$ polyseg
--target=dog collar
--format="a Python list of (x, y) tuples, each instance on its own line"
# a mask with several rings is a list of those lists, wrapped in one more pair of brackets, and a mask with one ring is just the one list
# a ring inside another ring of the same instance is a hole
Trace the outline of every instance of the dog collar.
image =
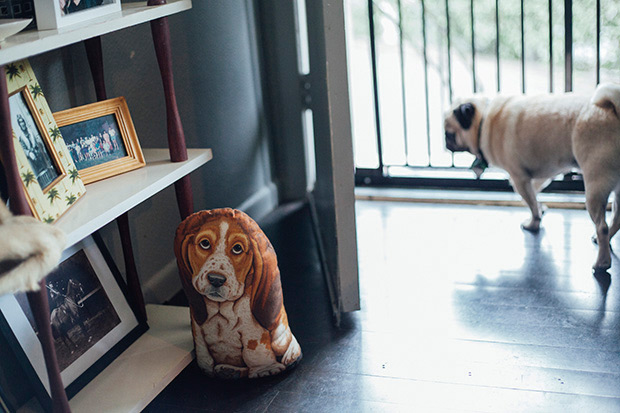
[(481, 119), (479, 126), (477, 139), (478, 141), (478, 153), (476, 156), (476, 158), (470, 167), (470, 169), (474, 171), (476, 175), (477, 179), (479, 179), (484, 171), (489, 167), (488, 163), (480, 147), (480, 143), (481, 133), (483, 122), (484, 119)]

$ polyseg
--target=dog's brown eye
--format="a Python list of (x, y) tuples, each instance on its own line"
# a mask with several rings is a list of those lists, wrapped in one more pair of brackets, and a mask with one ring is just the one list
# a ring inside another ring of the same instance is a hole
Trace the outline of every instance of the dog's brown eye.
[(242, 253), (243, 252), (243, 248), (241, 244), (237, 243), (232, 248), (232, 252), (237, 255)]
[(208, 239), (201, 240), (199, 244), (202, 249), (206, 250), (210, 249), (211, 245)]

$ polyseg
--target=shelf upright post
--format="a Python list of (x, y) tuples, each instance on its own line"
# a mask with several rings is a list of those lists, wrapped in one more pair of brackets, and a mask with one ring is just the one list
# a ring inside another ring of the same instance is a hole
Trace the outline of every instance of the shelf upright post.
[[(188, 160), (185, 138), (177, 105), (174, 84), (171, 53), (170, 34), (168, 18), (164, 17), (151, 21), (151, 28), (156, 55), (162, 79), (166, 105), (168, 143), (172, 163)], [(187, 175), (175, 183), (176, 196), (181, 218), (184, 219), (194, 212), (193, 199), (190, 176)], [(147, 5), (154, 6), (166, 4), (166, 0), (148, 0)]]
[[(60, 374), (51, 328), (49, 304), (45, 284), (45, 278), (40, 283), (40, 291), (27, 293), (27, 298), (32, 311), (39, 332), (38, 336), (41, 344), (50, 385), (53, 413), (70, 412), (68, 400)], [(8, 186), (8, 193), (12, 212), (17, 215), (33, 215), (26, 200), (16, 161), (10, 117), (10, 111), (8, 99), (8, 90), (5, 75), (5, 66), (0, 64), (0, 155), (4, 168)]]
[[(136, 311), (140, 321), (147, 322), (147, 317), (146, 308), (135, 261), (130, 232), (128, 212), (125, 212), (116, 219), (122, 246), (126, 273), (127, 283), (131, 303)], [(103, 57), (102, 53), (101, 36), (96, 37), (84, 40), (88, 60), (93, 80), (97, 100), (102, 101), (107, 99), (107, 95), (104, 77)]]

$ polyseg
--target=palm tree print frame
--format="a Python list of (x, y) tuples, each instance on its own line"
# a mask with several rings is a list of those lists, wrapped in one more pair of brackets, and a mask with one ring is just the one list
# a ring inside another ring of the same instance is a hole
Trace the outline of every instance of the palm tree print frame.
[(26, 197), (34, 216), (45, 222), (52, 223), (68, 210), (85, 192), (85, 188), (46, 100), (42, 89), (28, 61), (24, 60), (6, 65), (5, 72), (8, 87), (15, 154)]

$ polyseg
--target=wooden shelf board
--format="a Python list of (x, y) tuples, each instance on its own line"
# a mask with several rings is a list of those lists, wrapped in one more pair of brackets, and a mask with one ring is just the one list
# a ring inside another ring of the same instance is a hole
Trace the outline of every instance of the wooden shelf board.
[(62, 216), (54, 223), (67, 234), (67, 248), (73, 245), (129, 210), (198, 168), (213, 158), (211, 149), (188, 149), (189, 160), (182, 162), (170, 162), (168, 149), (143, 149), (147, 165), (143, 168), (90, 184), (86, 186), (86, 194), (81, 198)]
[(107, 34), (119, 30), (187, 10), (192, 7), (191, 0), (168, 0), (168, 4), (157, 6), (146, 6), (146, 2), (122, 4), (122, 11), (57, 30), (29, 30), (10, 37), (0, 45), (0, 65), (23, 59), (82, 41), (91, 38)]

